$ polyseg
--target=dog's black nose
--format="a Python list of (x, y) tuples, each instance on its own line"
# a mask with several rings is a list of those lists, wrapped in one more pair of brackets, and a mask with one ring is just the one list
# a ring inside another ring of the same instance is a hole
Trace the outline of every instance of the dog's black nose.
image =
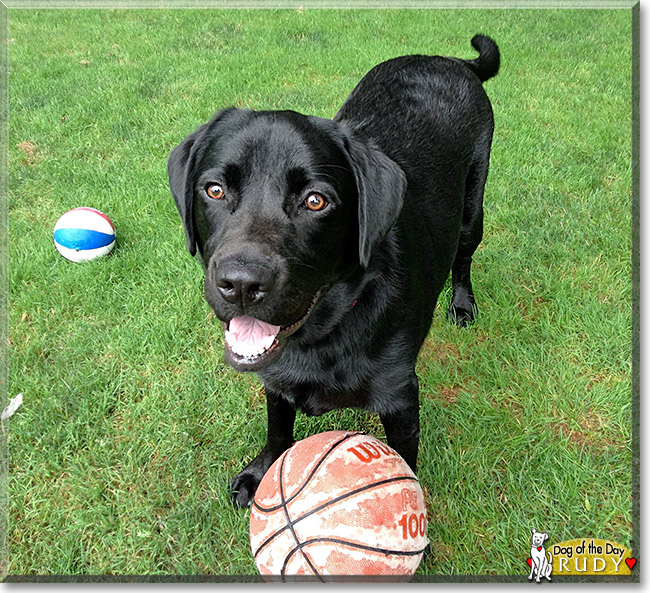
[(273, 270), (264, 265), (245, 263), (230, 260), (217, 265), (216, 280), (217, 288), (223, 299), (230, 304), (236, 304), (240, 303), (244, 306), (260, 303), (273, 288), (275, 283), (276, 275)]

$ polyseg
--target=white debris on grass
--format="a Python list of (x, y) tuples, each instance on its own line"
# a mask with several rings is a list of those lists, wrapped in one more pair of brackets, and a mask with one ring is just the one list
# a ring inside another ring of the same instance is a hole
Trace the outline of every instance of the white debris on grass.
[(4, 421), (12, 416), (18, 409), (22, 405), (23, 399), (23, 394), (19, 393), (16, 397), (12, 398), (9, 404), (2, 412), (0, 416), (0, 419)]

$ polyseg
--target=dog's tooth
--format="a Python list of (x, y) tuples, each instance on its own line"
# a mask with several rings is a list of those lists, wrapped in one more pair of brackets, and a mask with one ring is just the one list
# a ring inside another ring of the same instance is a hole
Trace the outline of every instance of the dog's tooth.
[(239, 356), (246, 357), (256, 357), (261, 355), (271, 348), (275, 340), (275, 336), (266, 336), (260, 343), (255, 344), (244, 342), (238, 342), (230, 332), (226, 330), (225, 334), (225, 338), (231, 350)]
[(266, 336), (261, 345), (262, 349), (261, 352), (263, 352), (269, 349), (273, 344), (275, 340), (275, 336), (271, 335), (267, 336)]

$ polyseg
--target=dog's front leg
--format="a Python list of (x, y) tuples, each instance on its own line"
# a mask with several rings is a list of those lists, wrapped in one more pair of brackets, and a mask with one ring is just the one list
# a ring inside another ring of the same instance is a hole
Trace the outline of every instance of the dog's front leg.
[(267, 408), (267, 442), (261, 451), (245, 469), (233, 479), (230, 486), (231, 490), (231, 501), (237, 506), (245, 507), (250, 506), (260, 481), (274, 461), (288, 448), (293, 444), (293, 430), (296, 412), (292, 405), (280, 395), (267, 388), (266, 392)]
[(386, 413), (379, 413), (384, 427), (388, 445), (397, 451), (408, 464), (415, 474), (420, 433), (419, 421), (418, 383), (417, 377), (413, 375), (412, 381), (403, 388), (403, 393), (396, 397), (396, 401), (406, 402), (406, 404), (398, 410)]

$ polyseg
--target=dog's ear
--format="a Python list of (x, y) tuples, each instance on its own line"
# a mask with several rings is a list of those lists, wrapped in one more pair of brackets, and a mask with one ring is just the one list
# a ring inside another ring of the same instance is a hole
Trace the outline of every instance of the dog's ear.
[(196, 157), (201, 140), (209, 124), (204, 124), (182, 141), (177, 147), (173, 149), (168, 160), (168, 168), (169, 186), (184, 226), (186, 238), (186, 244), (191, 256), (196, 254), (196, 246), (194, 234), (193, 212), (194, 190), (192, 181), (196, 162)]
[(407, 183), (405, 174), (401, 168), (372, 142), (358, 138), (351, 132), (344, 136), (343, 142), (355, 179), (358, 195), (359, 247), (359, 258), (363, 267), (367, 267), (374, 248), (383, 239), (397, 219), (402, 207)]
[(195, 169), (205, 143), (204, 139), (232, 109), (226, 109), (217, 113), (210, 122), (202, 125), (194, 132), (188, 136), (177, 146), (172, 151), (168, 160), (168, 168), (169, 186), (184, 226), (186, 237), (186, 245), (191, 255), (195, 255), (196, 249), (193, 215), (194, 189), (193, 185)]
[(532, 535), (535, 535), (536, 533), (536, 529), (534, 528), (532, 528)]
[(544, 538), (544, 542), (545, 541), (549, 539), (549, 535), (545, 533), (543, 534)]

